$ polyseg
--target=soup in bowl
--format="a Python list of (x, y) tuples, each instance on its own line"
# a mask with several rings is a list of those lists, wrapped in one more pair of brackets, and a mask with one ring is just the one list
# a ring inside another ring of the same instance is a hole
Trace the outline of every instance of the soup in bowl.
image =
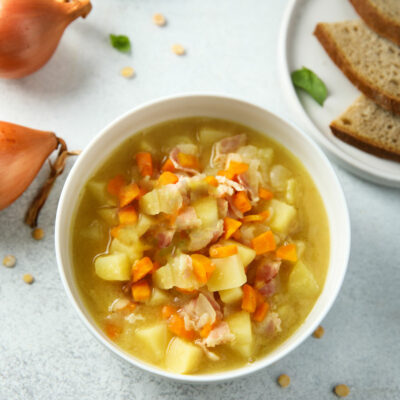
[[(57, 249), (64, 281), (86, 322), (107, 345), (132, 362), (154, 372), (193, 381), (223, 379), (260, 368), (281, 356), (310, 333), (326, 312), (340, 287), (347, 263), (349, 235), (347, 210), (340, 187), (328, 163), (320, 151), (292, 127), (258, 108), (235, 100), (214, 97), (207, 99), (230, 112), (229, 116), (206, 102), (207, 96), (190, 96), (161, 101), (152, 106), (159, 120), (150, 125), (142, 115), (146, 107), (130, 114), (109, 128), (93, 143), (74, 167), (64, 190), (57, 219)], [(308, 150), (319, 167), (320, 185), (329, 185), (324, 193), (297, 152), (282, 142), (282, 138), (293, 146), (299, 141), (304, 152)], [(81, 176), (76, 173), (93, 148), (100, 145), (108, 150), (103, 159)], [(188, 110), (166, 113), (164, 107), (183, 100)], [(261, 125), (249, 115), (242, 120), (234, 108), (258, 114)], [(332, 226), (332, 212), (341, 213), (341, 225)], [(65, 199), (75, 185), (78, 194), (72, 204)], [(60, 239), (60, 224), (68, 213), (69, 219)], [(333, 191), (336, 202), (325, 203), (324, 196)], [(110, 149), (101, 137), (113, 137), (115, 141)], [(331, 253), (340, 249), (342, 254)]]

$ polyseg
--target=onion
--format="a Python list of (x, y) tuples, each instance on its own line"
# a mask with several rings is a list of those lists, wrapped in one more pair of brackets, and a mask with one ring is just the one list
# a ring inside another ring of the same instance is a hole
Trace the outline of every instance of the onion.
[(291, 171), (285, 167), (281, 165), (275, 165), (271, 168), (270, 173), (270, 181), (273, 188), (279, 191), (285, 190), (286, 188), (287, 181), (292, 175)]
[(20, 78), (28, 75), (38, 70), (48, 61), (54, 52), (65, 29), (72, 21), (81, 16), (86, 18), (92, 7), (89, 0), (0, 0), (0, 78)]
[(66, 158), (70, 155), (77, 155), (77, 152), (68, 152), (67, 147), (64, 141), (51, 132), (41, 131), (28, 128), (22, 126), (0, 121), (0, 210), (6, 208), (20, 196), (27, 188), (36, 176), (43, 164), (53, 151), (59, 148), (58, 156), (53, 164), (49, 163), (51, 169), (49, 177), (41, 189), (32, 203), (26, 215), (25, 222), (32, 227), (36, 226), (39, 213), (57, 177), (63, 172)]

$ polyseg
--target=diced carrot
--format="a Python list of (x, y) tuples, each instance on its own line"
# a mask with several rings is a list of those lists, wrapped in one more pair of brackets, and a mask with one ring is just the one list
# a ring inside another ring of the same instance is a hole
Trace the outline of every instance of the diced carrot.
[(259, 191), (259, 197), (264, 200), (269, 200), (273, 198), (274, 196), (272, 192), (264, 188), (260, 188)]
[(237, 230), (232, 236), (235, 240), (240, 241), (242, 237), (241, 231), (239, 230)]
[(268, 312), (269, 308), (269, 304), (267, 302), (263, 302), (257, 306), (256, 310), (253, 315), (253, 319), (257, 322), (262, 322), (265, 318)]
[(276, 251), (276, 255), (277, 257), (287, 261), (296, 262), (298, 258), (297, 259), (296, 245), (294, 244), (288, 244), (286, 245), (280, 246)]
[(212, 329), (212, 324), (208, 323), (206, 323), (201, 329), (199, 333), (201, 338), (207, 338), (210, 333)]
[(105, 330), (106, 334), (111, 340), (115, 340), (121, 333), (122, 332), (122, 328), (121, 327), (111, 323), (109, 323), (105, 325)]
[(228, 168), (228, 172), (229, 171), (234, 175), (238, 175), (247, 171), (249, 167), (249, 165), (245, 163), (242, 162), (230, 161)]
[(192, 295), (197, 293), (198, 291), (199, 290), (192, 288), (194, 289), (187, 289), (176, 287), (174, 287), (175, 290), (183, 294), (188, 294)]
[(119, 223), (122, 225), (133, 224), (137, 223), (138, 216), (134, 205), (130, 205), (130, 206), (125, 207), (118, 212)]
[(232, 218), (227, 217), (225, 218), (224, 219), (224, 237), (225, 239), (229, 239), (239, 228), (242, 224), (243, 223), (239, 221)]
[(213, 264), (209, 258), (203, 255), (199, 254), (192, 254), (191, 257), (192, 261), (193, 271), (198, 281), (205, 284), (208, 280), (215, 268), (214, 264)]
[(173, 184), (177, 183), (179, 179), (178, 178), (174, 173), (167, 171), (165, 172), (163, 172), (158, 179), (158, 184), (161, 185)]
[(176, 313), (176, 308), (170, 305), (165, 305), (162, 307), (161, 314), (163, 319), (167, 319), (171, 316)]
[(242, 304), (241, 306), (242, 310), (252, 313), (256, 310), (257, 302), (257, 298), (255, 289), (251, 286), (247, 284), (244, 284), (242, 288), (243, 290)]
[(245, 223), (252, 222), (258, 222), (263, 221), (269, 217), (269, 211), (264, 211), (258, 214), (247, 215), (243, 217), (242, 221)]
[(252, 239), (251, 243), (253, 248), (256, 252), (257, 255), (276, 250), (276, 244), (274, 236), (272, 232), (273, 231), (267, 231)]
[(153, 264), (153, 269), (152, 273), (153, 273), (158, 270), (161, 266), (161, 265), (158, 261), (154, 261)]
[(186, 153), (179, 152), (178, 155), (178, 161), (181, 166), (187, 168), (195, 169), (198, 170), (199, 168), (199, 161), (197, 157), (193, 155), (189, 154), (184, 154)]
[(132, 294), (134, 301), (141, 302), (143, 302), (149, 299), (151, 294), (151, 289), (149, 283), (145, 280), (134, 283), (132, 286)]
[(137, 198), (138, 198), (140, 194), (140, 190), (137, 184), (133, 183), (122, 187), (119, 193), (119, 197), (120, 207), (124, 207), (132, 202)]
[(175, 224), (178, 214), (165, 214), (165, 216), (164, 216), (167, 221), (169, 225), (173, 227)]
[(141, 259), (136, 261), (133, 266), (132, 269), (133, 282), (137, 282), (148, 274), (153, 271), (153, 264), (150, 258), (148, 257), (144, 257)]
[(210, 185), (216, 187), (218, 187), (219, 183), (217, 179), (213, 176), (206, 176), (205, 181)]
[(125, 178), (121, 175), (117, 175), (108, 182), (107, 187), (107, 192), (110, 193), (110, 194), (118, 197), (121, 189), (125, 184)]
[(170, 158), (169, 157), (163, 165), (161, 169), (164, 172), (168, 172), (166, 171), (173, 172), (175, 171), (175, 167), (174, 164)]
[(227, 170), (221, 170), (219, 171), (218, 171), (217, 175), (220, 176), (226, 177), (228, 179), (232, 179), (234, 178), (234, 174), (231, 171)]
[(136, 160), (141, 176), (152, 176), (153, 174), (153, 166), (152, 157), (150, 153), (148, 152), (141, 152), (136, 154)]
[(110, 231), (111, 237), (116, 238), (118, 238), (120, 229), (121, 229), (121, 226), (120, 225), (113, 227)]
[(250, 202), (245, 191), (241, 191), (236, 193), (233, 197), (233, 203), (236, 208), (243, 213), (247, 212), (247, 211), (251, 210), (252, 207)]
[(231, 256), (235, 254), (237, 254), (238, 250), (236, 245), (228, 245), (224, 246), (220, 245), (214, 245), (210, 247), (209, 251), (210, 257), (215, 258), (222, 258)]
[(192, 330), (186, 330), (185, 326), (184, 319), (176, 313), (174, 313), (174, 314), (170, 316), (168, 326), (169, 330), (176, 335), (185, 339), (190, 340), (194, 340), (195, 336), (195, 332)]
[(139, 198), (143, 196), (148, 192), (145, 188), (141, 187), (139, 187), (139, 196), (138, 196)]

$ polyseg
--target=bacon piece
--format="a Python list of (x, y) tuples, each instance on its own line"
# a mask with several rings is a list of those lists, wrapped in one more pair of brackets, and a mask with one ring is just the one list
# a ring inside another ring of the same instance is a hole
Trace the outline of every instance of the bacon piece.
[(212, 325), (216, 320), (216, 312), (214, 308), (208, 299), (205, 295), (201, 293), (197, 298), (191, 300), (184, 306), (180, 312), (184, 319), (185, 323), (185, 327), (188, 331), (192, 329), (198, 331), (208, 323)]
[(206, 338), (202, 339), (203, 344), (208, 347), (214, 347), (221, 344), (225, 344), (231, 342), (235, 340), (235, 336), (230, 332), (229, 325), (225, 321), (221, 321), (209, 334)]
[(282, 331), (281, 326), (281, 320), (279, 316), (276, 312), (269, 312), (266, 318), (261, 322), (256, 322), (255, 325), (255, 330), (260, 334), (266, 335), (268, 336), (272, 336)]
[(181, 171), (189, 174), (196, 175), (200, 172), (192, 168), (184, 167), (179, 163), (178, 159), (178, 155), (180, 152), (189, 154), (193, 155), (197, 155), (197, 146), (188, 144), (186, 145), (182, 145), (178, 146), (171, 150), (169, 157), (171, 160), (176, 170), (177, 171)]
[(202, 221), (198, 218), (194, 208), (192, 207), (186, 207), (178, 216), (175, 222), (177, 231), (192, 229), (200, 227)]
[(171, 243), (173, 239), (175, 232), (175, 230), (164, 230), (162, 231), (157, 233), (156, 236), (159, 248), (164, 248), (168, 247)]

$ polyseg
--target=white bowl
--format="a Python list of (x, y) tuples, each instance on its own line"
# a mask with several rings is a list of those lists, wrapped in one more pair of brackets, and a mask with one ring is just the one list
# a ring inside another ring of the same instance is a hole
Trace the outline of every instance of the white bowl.
[[(55, 242), (57, 261), (64, 286), (71, 301), (84, 323), (97, 339), (114, 353), (135, 366), (163, 377), (171, 378), (183, 382), (208, 383), (236, 378), (252, 373), (277, 361), (295, 348), (315, 330), (334, 302), (342, 283), (347, 268), (350, 246), (350, 222), (344, 194), (337, 178), (328, 160), (321, 150), (303, 133), (293, 125), (262, 108), (234, 98), (212, 95), (195, 94), (169, 97), (148, 103), (131, 111), (119, 118), (108, 126), (90, 143), (79, 157), (68, 177), (62, 192), (57, 212), (55, 231)], [(71, 253), (71, 224), (81, 189), (87, 181), (117, 147), (130, 136), (145, 128), (168, 120), (191, 116), (206, 116), (234, 121), (250, 127), (269, 136), (282, 144), (300, 159), (312, 177), (323, 200), (329, 221), (330, 237), (330, 262), (325, 284), (322, 293), (305, 321), (291, 337), (262, 359), (238, 369), (218, 373), (199, 375), (181, 375), (168, 372), (140, 360), (129, 354), (107, 338), (95, 322), (82, 301), (74, 276)]]

